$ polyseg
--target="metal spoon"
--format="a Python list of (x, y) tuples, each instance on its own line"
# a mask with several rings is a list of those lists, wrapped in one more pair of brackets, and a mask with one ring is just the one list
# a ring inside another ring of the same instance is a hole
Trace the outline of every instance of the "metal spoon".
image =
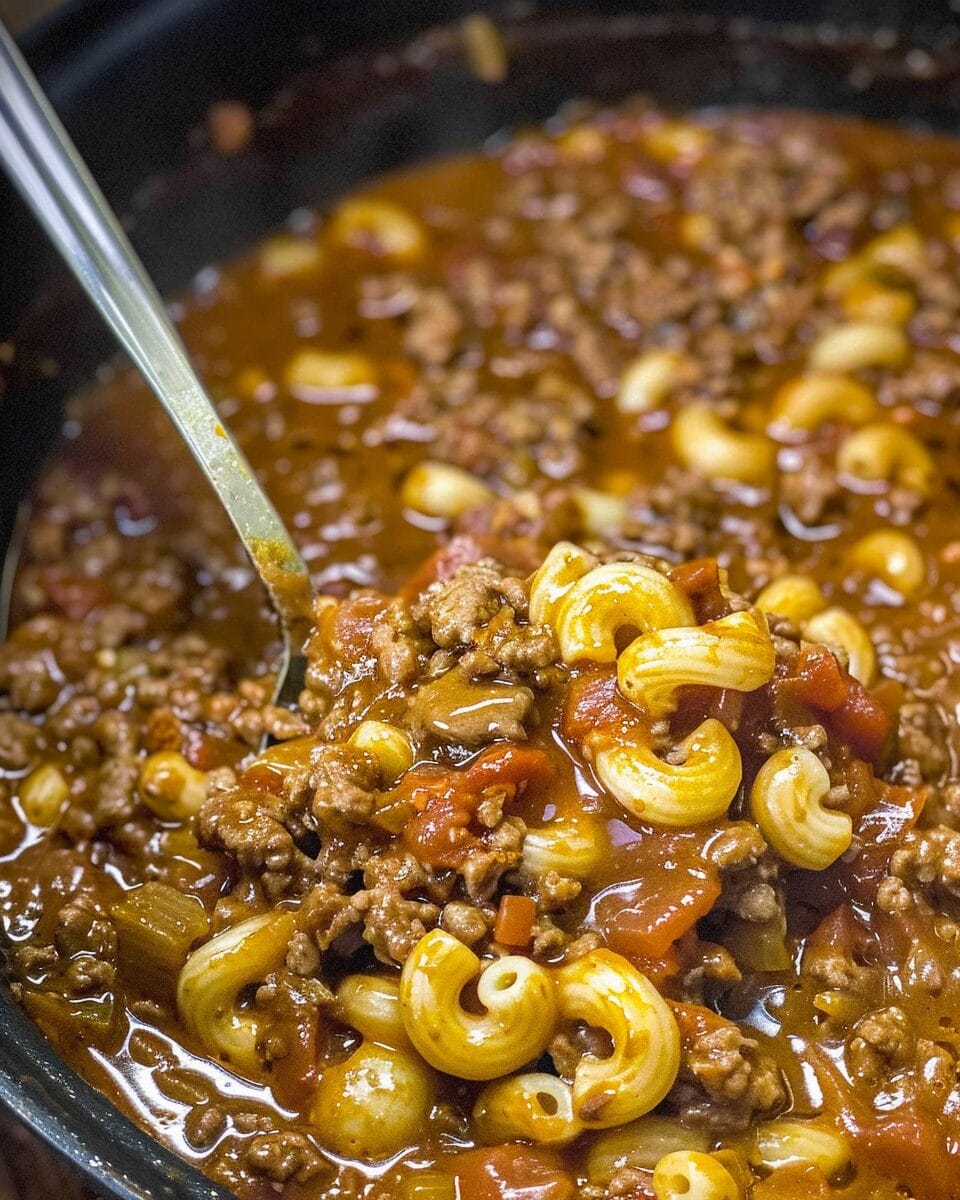
[(0, 162), (62, 256), (174, 422), (222, 502), (270, 596), (283, 632), (284, 652), (276, 694), (279, 703), (293, 703), (302, 685), (305, 663), (301, 648), (309, 626), (311, 587), (305, 563), (247, 461), (220, 420), (169, 319), (161, 299), (113, 213), (7, 30), (0, 22)]

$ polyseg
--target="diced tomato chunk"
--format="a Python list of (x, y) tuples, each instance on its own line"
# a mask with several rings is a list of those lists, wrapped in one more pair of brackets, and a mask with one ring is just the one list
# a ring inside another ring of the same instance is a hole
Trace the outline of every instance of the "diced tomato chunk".
[(548, 754), (539, 749), (507, 742), (493, 744), (469, 764), (464, 773), (464, 783), (469, 790), (478, 791), (494, 786), (513, 785), (519, 790), (539, 787), (550, 781), (554, 773)]
[(698, 617), (701, 622), (717, 619), (729, 613), (729, 605), (721, 590), (718, 564), (716, 558), (702, 558), (683, 563), (671, 568), (669, 574), (670, 580), (694, 602)]
[(859, 1095), (820, 1046), (810, 1044), (808, 1052), (823, 1094), (825, 1110), (836, 1114), (854, 1146), (880, 1175), (908, 1186), (911, 1194), (919, 1200), (940, 1200), (960, 1194), (960, 1157), (939, 1112), (921, 1109), (916, 1096), (908, 1089), (901, 1090), (896, 1107), (882, 1111), (875, 1110)]
[(476, 810), (486, 791), (492, 788), (510, 788), (512, 800), (552, 779), (553, 769), (548, 756), (535, 748), (508, 743), (498, 743), (487, 749), (465, 768), (447, 770), (425, 767), (408, 772), (398, 786), (385, 798), (384, 809), (408, 806), (409, 814), (402, 828), (402, 839), (405, 846), (422, 861), (434, 867), (457, 868), (482, 844), (480, 833), (471, 829)]
[(637, 725), (640, 719), (638, 711), (619, 693), (615, 669), (608, 668), (595, 671), (588, 671), (573, 680), (568, 689), (562, 717), (562, 732), (565, 737), (573, 741), (582, 742), (592, 733), (622, 729)]
[(848, 681), (848, 691), (845, 701), (829, 714), (829, 723), (833, 732), (838, 738), (851, 744), (862, 755), (873, 762), (878, 758), (891, 732), (892, 722), (890, 714), (857, 680), (850, 677)]
[(493, 930), (494, 940), (503, 946), (514, 949), (522, 949), (528, 946), (532, 939), (536, 915), (536, 903), (529, 897), (520, 895), (506, 894), (501, 897)]
[(635, 961), (663, 960), (673, 944), (691, 930), (699, 919), (709, 913), (721, 893), (718, 872), (703, 856), (703, 833), (656, 831), (617, 849), (613, 862), (629, 876), (602, 889), (591, 902), (590, 918), (611, 949)]
[(476, 538), (469, 535), (460, 535), (454, 537), (426, 560), (406, 581), (400, 593), (401, 598), (408, 600), (414, 599), (433, 583), (452, 578), (461, 566), (475, 563), (488, 556), (491, 552)]
[(574, 1181), (557, 1156), (545, 1150), (516, 1144), (510, 1144), (466, 1151), (449, 1158), (447, 1168), (457, 1180), (460, 1196), (468, 1200), (573, 1200), (575, 1189)]
[(296, 1020), (285, 1026), (287, 1053), (274, 1062), (271, 1073), (271, 1088), (278, 1101), (286, 1107), (296, 1110), (303, 1109), (312, 1097), (318, 1081), (317, 1013), (309, 1011), (297, 1014)]
[(732, 1026), (732, 1022), (704, 1006), (667, 999), (667, 1002), (677, 1022), (680, 1034), (682, 1051), (687, 1054), (698, 1041), (713, 1033)]
[(861, 925), (849, 904), (840, 905), (825, 916), (806, 939), (806, 951), (833, 951), (838, 954), (853, 959), (871, 940), (867, 930)]
[(676, 940), (693, 927), (697, 921), (711, 910), (720, 894), (720, 885), (716, 879), (684, 879), (669, 891), (651, 890), (644, 880), (616, 885), (601, 892), (594, 905), (598, 924), (609, 948), (629, 958), (661, 959)]
[(335, 652), (344, 660), (355, 663), (369, 654), (369, 642), (375, 620), (389, 605), (388, 598), (376, 592), (364, 592), (340, 602), (333, 613), (330, 625), (330, 639)]
[(927, 788), (913, 789), (891, 785), (879, 780), (874, 780), (876, 803), (859, 817), (854, 826), (860, 848), (858, 855), (847, 867), (847, 875), (856, 894), (865, 899), (872, 899), (881, 880), (888, 872), (888, 865), (893, 854), (900, 844), (905, 834), (915, 826), (923, 810), (928, 794)]
[(803, 649), (789, 676), (778, 682), (779, 693), (822, 714), (831, 732), (840, 740), (848, 743), (862, 756), (873, 761), (879, 757), (891, 732), (893, 716), (888, 707), (893, 698), (890, 689), (886, 689), (879, 699), (845, 671), (832, 653), (821, 647)]
[(831, 652), (821, 648), (803, 649), (789, 676), (780, 682), (780, 690), (799, 702), (823, 712), (831, 712), (842, 705), (848, 694), (847, 679), (837, 659)]

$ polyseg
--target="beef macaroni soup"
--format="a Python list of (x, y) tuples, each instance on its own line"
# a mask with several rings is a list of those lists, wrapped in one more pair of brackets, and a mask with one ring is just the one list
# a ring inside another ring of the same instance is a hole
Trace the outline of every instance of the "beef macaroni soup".
[(496, 150), (387, 178), (322, 215), (297, 217), (242, 261), (204, 272), (176, 310), (185, 339), (216, 401), (302, 548), (317, 587), (305, 687), (295, 711), (272, 703), (279, 638), (255, 577), (195, 466), (137, 380), (116, 366), (71, 403), (61, 445), (38, 486), (0, 665), (0, 890), (14, 995), (72, 1065), (146, 1128), (245, 1200), (850, 1200), (960, 1197), (960, 457), (960, 145), (857, 122), (774, 112), (680, 117), (634, 103), (521, 135)]

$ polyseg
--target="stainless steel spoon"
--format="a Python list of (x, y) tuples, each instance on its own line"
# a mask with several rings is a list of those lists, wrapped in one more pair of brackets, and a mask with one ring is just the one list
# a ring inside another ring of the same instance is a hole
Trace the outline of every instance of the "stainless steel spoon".
[(113, 213), (7, 30), (0, 22), (0, 161), (54, 244), (174, 422), (222, 502), (270, 596), (282, 628), (285, 652), (277, 687), (278, 703), (292, 703), (300, 692), (305, 664), (301, 648), (309, 626), (311, 587), (305, 563), (243, 455), (220, 420), (169, 319), (161, 299)]

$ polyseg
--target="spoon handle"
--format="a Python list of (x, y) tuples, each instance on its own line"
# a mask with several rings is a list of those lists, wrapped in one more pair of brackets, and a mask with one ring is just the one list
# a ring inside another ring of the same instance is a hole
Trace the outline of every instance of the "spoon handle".
[(310, 593), (308, 570), (274, 507), (217, 414), (190, 362), (162, 301), (120, 225), (7, 30), (0, 21), (0, 160), (29, 207), (172, 419), (215, 490), (268, 589), (287, 635), (300, 625)]

